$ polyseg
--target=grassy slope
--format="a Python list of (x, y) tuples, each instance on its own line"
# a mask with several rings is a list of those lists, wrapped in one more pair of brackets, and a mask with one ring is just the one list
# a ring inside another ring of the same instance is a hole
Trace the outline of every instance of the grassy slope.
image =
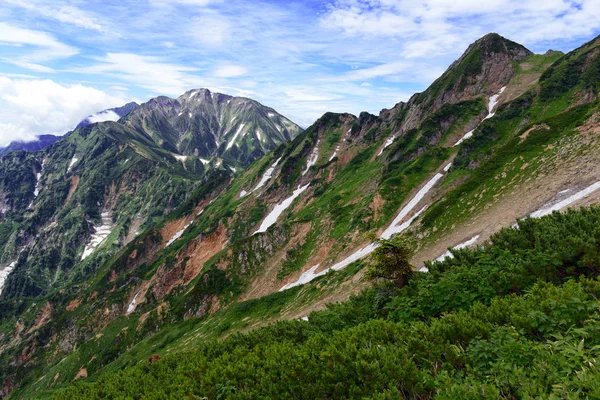
[(281, 322), (245, 335), (235, 335), (221, 342), (206, 342), (194, 350), (187, 349), (165, 357), (153, 364), (143, 361), (120, 372), (101, 377), (96, 383), (80, 383), (66, 389), (39, 395), (75, 398), (142, 396), (146, 398), (207, 396), (211, 398), (361, 398), (365, 396), (379, 398), (415, 397), (464, 398), (528, 397), (598, 396), (596, 381), (599, 377), (594, 365), (600, 346), (599, 281), (598, 232), (600, 209), (594, 209), (524, 221), (518, 229), (507, 229), (494, 236), (486, 248), (458, 251), (456, 259), (432, 265), (430, 274), (418, 274), (405, 289), (395, 292), (370, 290), (351, 301), (311, 315), (309, 321)]

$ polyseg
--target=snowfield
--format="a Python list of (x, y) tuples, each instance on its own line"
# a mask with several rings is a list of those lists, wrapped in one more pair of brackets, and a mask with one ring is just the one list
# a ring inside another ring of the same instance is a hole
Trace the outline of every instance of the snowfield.
[(304, 185), (306, 186), (299, 187), (295, 190), (291, 196), (284, 200), (273, 209), (265, 218), (261, 224), (258, 230), (253, 233), (253, 235), (264, 232), (271, 226), (275, 224), (280, 215), (291, 205), (293, 201), (309, 187), (309, 184)]
[(396, 137), (394, 136), (396, 135), (392, 135), (391, 137), (387, 139), (384, 145), (378, 154), (378, 156), (381, 156), (384, 150), (392, 144)]
[(127, 310), (127, 312), (128, 314), (134, 311), (135, 311), (136, 305), (136, 300), (140, 292), (138, 291), (132, 300), (129, 304)]
[[(476, 235), (470, 239), (453, 247), (452, 246), (452, 250), (456, 250), (466, 248), (471, 246), (475, 244), (479, 238), (480, 236), (481, 235)], [(447, 258), (452, 258), (454, 257), (450, 250), (448, 250), (434, 261), (442, 261)]]
[[(382, 234), (380, 238), (385, 239), (389, 239), (394, 235), (402, 232), (408, 228), (416, 218), (417, 218), (426, 210), (427, 205), (424, 206), (411, 217), (402, 223), (405, 218), (444, 175), (437, 173), (434, 177), (429, 180), (402, 209), (386, 230)], [(325, 275), (328, 271), (332, 270), (336, 271), (342, 269), (350, 264), (367, 256), (373, 252), (378, 246), (376, 243), (372, 243), (355, 252), (341, 261), (333, 265), (329, 268), (318, 273), (314, 272), (318, 269), (319, 264), (312, 267), (301, 275), (298, 279), (283, 286), (279, 291), (282, 291), (300, 285), (305, 284), (318, 277)]]
[[(538, 210), (530, 214), (530, 218), (538, 218), (550, 214), (554, 211), (560, 210), (568, 206), (573, 203), (586, 197), (599, 189), (600, 189), (600, 181), (597, 182), (557, 203), (556, 204), (544, 206)], [(559, 192), (559, 194), (567, 192), (569, 190)]]
[[(488, 103), (488, 114), (482, 121), (482, 122), (488, 119), (493, 117), (495, 114), (495, 108), (498, 103), (499, 96), (505, 91), (506, 87), (502, 87), (498, 93), (490, 97)], [(460, 140), (458, 140), (453, 146), (458, 146), (464, 141), (472, 137), (474, 132), (476, 128), (466, 133)]]
[(333, 154), (331, 156), (328, 161), (330, 162), (331, 161), (337, 156), (337, 152), (340, 150), (340, 146), (338, 144), (335, 149)]
[(275, 161), (269, 169), (267, 169), (261, 178), (261, 179), (257, 185), (251, 192), (251, 193), (258, 190), (259, 189), (264, 186), (269, 179), (271, 179), (275, 169), (281, 160), (282, 156)]
[(231, 141), (227, 144), (226, 150), (229, 150), (234, 144), (237, 138), (241, 132), (244, 127), (244, 125), (246, 124), (242, 123), (235, 134)]
[(67, 172), (68, 173), (69, 173), (74, 165), (78, 162), (79, 159), (75, 156), (71, 159)]
[(96, 248), (109, 236), (112, 231), (112, 216), (109, 212), (101, 213), (101, 225), (94, 227), (94, 234), (92, 234), (90, 241), (84, 250), (81, 260), (83, 260), (93, 253)]
[(306, 175), (310, 168), (311, 167), (315, 165), (318, 159), (319, 155), (319, 149), (318, 147), (320, 143), (320, 140), (318, 140), (311, 154), (307, 160), (307, 162), (306, 169), (303, 171), (302, 176)]
[(191, 222), (190, 222), (183, 227), (183, 229), (175, 233), (170, 239), (165, 246), (166, 247), (170, 246), (173, 243), (181, 237), (185, 231), (191, 224)]
[(0, 268), (0, 294), (2, 293), (3, 287), (9, 274), (11, 273), (14, 268), (16, 264), (16, 262), (12, 262), (9, 266), (1, 267)]

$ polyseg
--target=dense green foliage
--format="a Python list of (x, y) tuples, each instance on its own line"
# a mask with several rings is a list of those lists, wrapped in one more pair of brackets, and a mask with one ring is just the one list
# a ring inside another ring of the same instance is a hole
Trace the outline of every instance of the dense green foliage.
[(600, 374), (595, 365), (600, 353), (600, 280), (600, 208), (592, 208), (520, 222), (518, 229), (505, 229), (493, 236), (484, 248), (455, 251), (455, 258), (429, 265), (430, 274), (419, 273), (406, 287), (397, 291), (371, 289), (345, 303), (311, 314), (309, 321), (280, 322), (247, 334), (236, 334), (220, 342), (208, 342), (198, 348), (166, 356), (153, 364), (143, 360), (136, 366), (100, 378), (95, 382), (81, 382), (64, 389), (39, 395), (56, 398), (240, 398), (428, 398), (575, 398), (600, 396), (597, 384)]

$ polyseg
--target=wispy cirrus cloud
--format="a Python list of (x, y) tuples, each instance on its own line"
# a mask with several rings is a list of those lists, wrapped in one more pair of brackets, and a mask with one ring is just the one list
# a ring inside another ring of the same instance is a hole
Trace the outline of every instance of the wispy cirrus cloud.
[(84, 11), (76, 6), (48, 1), (41, 2), (34, 0), (3, 0), (4, 3), (21, 9), (26, 12), (40, 15), (42, 17), (52, 19), (67, 24), (71, 24), (83, 28), (107, 33), (107, 29), (99, 22), (97, 18)]

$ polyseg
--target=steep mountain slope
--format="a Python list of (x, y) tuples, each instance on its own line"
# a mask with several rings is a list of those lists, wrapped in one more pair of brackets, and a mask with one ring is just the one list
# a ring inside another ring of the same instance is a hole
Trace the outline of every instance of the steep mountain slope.
[[(322, 305), (325, 300), (340, 300), (366, 286), (361, 277), (362, 260), (375, 248), (365, 234), (387, 237), (401, 232), (413, 238), (417, 252), (414, 261), (419, 267), (444, 254), (448, 247), (473, 245), (487, 239), (495, 231), (535, 212), (597, 201), (598, 153), (598, 43), (597, 39), (568, 54), (532, 55), (528, 50), (493, 33), (478, 41), (427, 91), (376, 115), (327, 114), (285, 146), (281, 145), (231, 181), (221, 180), (221, 193), (201, 189), (164, 220), (140, 235), (98, 268), (92, 279), (66, 286), (62, 292), (37, 300), (21, 298), (2, 303), (2, 362), (10, 366), (3, 378), (21, 394), (72, 382), (73, 378), (111, 372), (156, 353), (184, 349), (212, 337), (266, 323), (272, 318), (297, 318)], [(139, 141), (160, 156), (161, 151), (183, 156), (199, 148), (187, 146), (184, 135), (170, 124), (159, 130), (151, 115), (143, 106), (128, 117)], [(155, 103), (165, 103), (177, 122), (182, 101), (159, 98)], [(195, 158), (188, 154), (184, 167)], [(226, 149), (222, 141), (215, 151)]]
[[(457, 259), (436, 263), (428, 274), (416, 272), (403, 289), (377, 288), (367, 290), (345, 303), (329, 306), (327, 311), (314, 312), (302, 320), (279, 322), (243, 335), (232, 335), (219, 342), (204, 340), (193, 346), (187, 336), (176, 353), (160, 349), (166, 342), (172, 351), (174, 330), (154, 341), (151, 349), (160, 353), (122, 370), (115, 369), (93, 380), (71, 384), (63, 389), (38, 392), (34, 398), (76, 399), (133, 397), (150, 398), (275, 398), (279, 399), (418, 398), (466, 399), (599, 397), (600, 372), (596, 366), (599, 353), (600, 293), (598, 250), (599, 245), (600, 209), (596, 208), (521, 222), (518, 229), (506, 229), (494, 235), (484, 248), (457, 251)], [(246, 314), (256, 307), (265, 307), (267, 301), (245, 305)], [(268, 296), (274, 306), (281, 301), (282, 294)], [(573, 243), (578, 243), (578, 251), (573, 252)]]
[[(237, 158), (232, 150), (227, 154), (225, 164), (220, 157), (227, 151), (214, 152), (213, 161), (192, 155), (184, 156), (168, 151), (162, 140), (159, 144), (142, 129), (136, 129), (135, 121), (147, 128), (145, 116), (150, 115), (155, 123), (165, 127), (172, 122), (165, 116), (174, 111), (159, 98), (138, 107), (134, 104), (128, 106), (132, 115), (119, 123), (109, 121), (84, 126), (44, 151), (32, 153), (16, 152), (0, 159), (0, 205), (2, 212), (2, 235), (0, 242), (0, 262), (7, 268), (14, 269), (7, 279), (1, 294), (5, 298), (40, 295), (60, 286), (71, 279), (83, 280), (110, 255), (119, 249), (146, 228), (181, 204), (203, 185), (215, 189), (228, 180), (238, 165), (243, 165), (289, 137), (289, 131), (263, 130), (260, 149)], [(272, 110), (250, 100), (218, 95), (235, 104), (251, 104), (251, 110), (262, 112), (268, 123), (287, 121)], [(242, 110), (234, 114), (241, 126), (253, 126), (258, 132), (263, 121), (240, 105)], [(210, 119), (212, 114), (202, 115), (203, 106), (194, 104), (186, 107), (199, 113), (199, 119)], [(293, 132), (298, 128), (290, 122), (285, 122)], [(240, 139), (233, 149), (246, 143)], [(212, 134), (210, 130), (203, 130), (205, 134)]]
[(143, 105), (128, 116), (124, 123), (139, 133), (147, 135), (158, 145), (167, 150), (182, 156), (195, 156), (207, 159), (218, 157), (235, 164), (246, 166), (279, 145), (296, 137), (302, 131), (298, 126), (272, 109), (264, 106), (254, 100), (213, 93), (206, 89), (188, 91), (177, 99), (158, 97)]

